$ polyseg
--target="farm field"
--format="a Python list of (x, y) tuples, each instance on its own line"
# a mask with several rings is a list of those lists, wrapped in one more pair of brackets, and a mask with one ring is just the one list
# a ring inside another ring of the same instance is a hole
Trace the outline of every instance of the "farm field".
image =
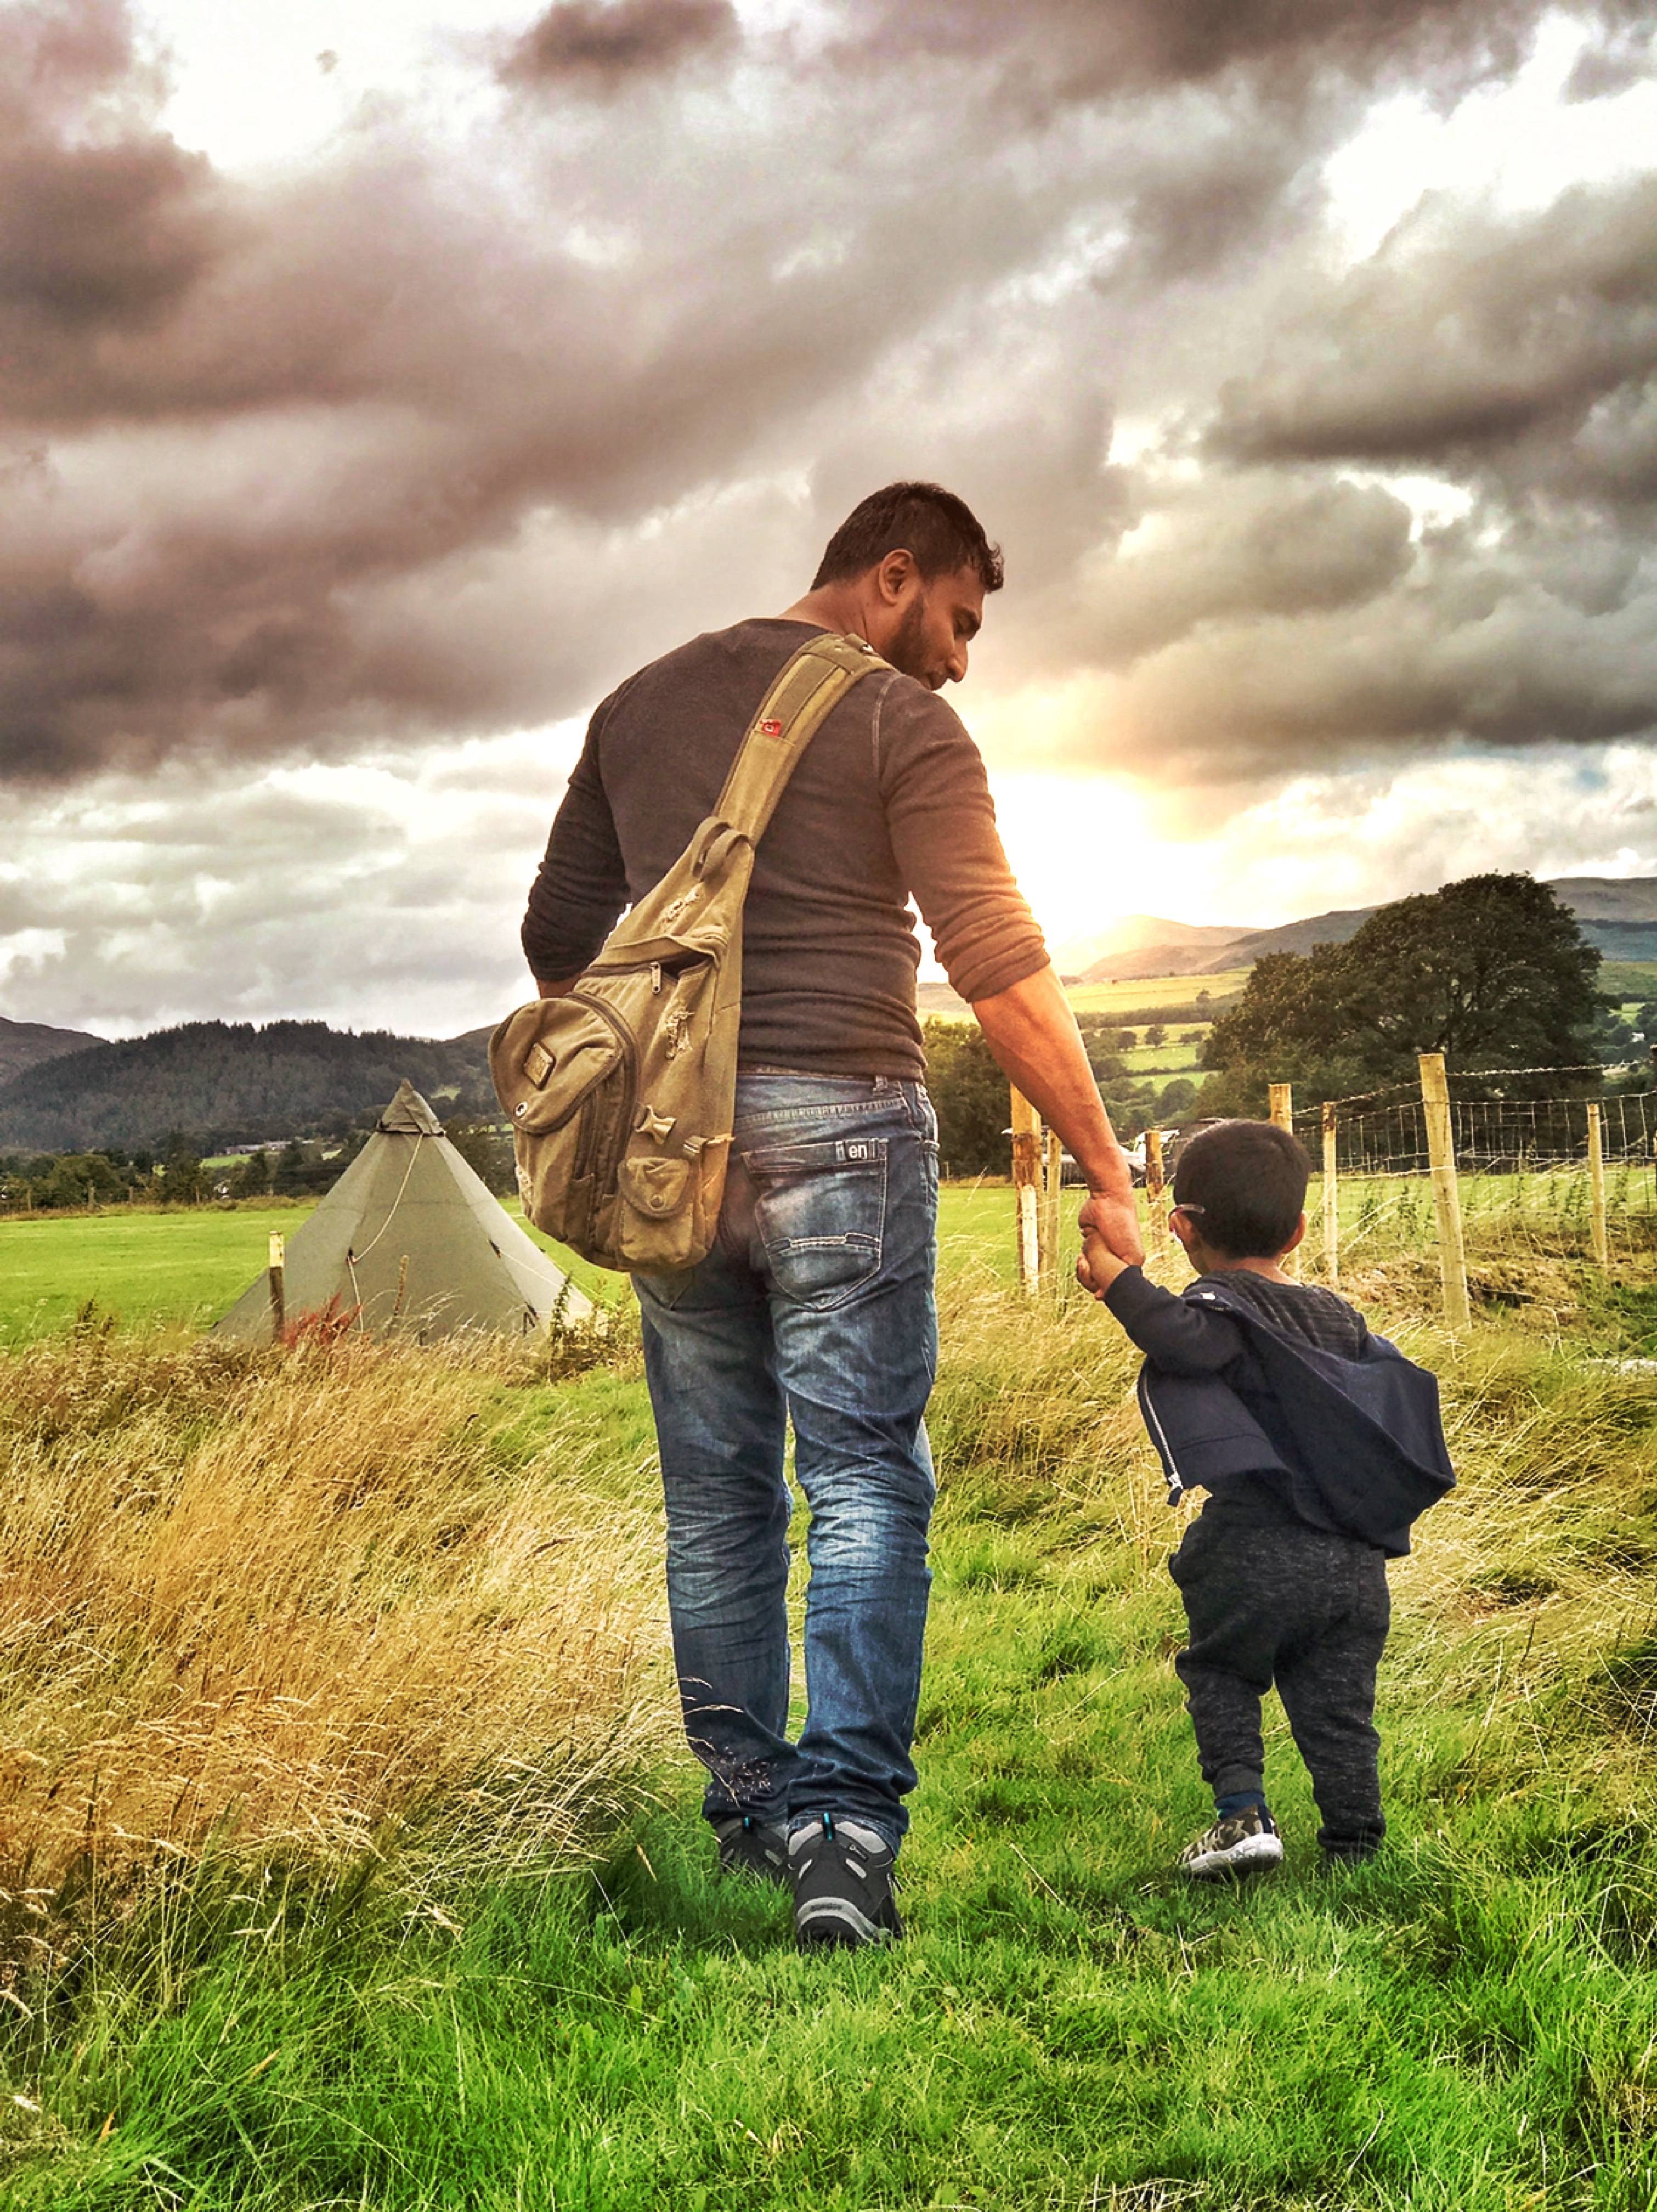
[[(1397, 1617), (1381, 1711), (1392, 1835), (1375, 1867), (1325, 1875), (1305, 1783), (1278, 1717), (1267, 1746), (1289, 1865), (1243, 1893), (1193, 1891), (1168, 1865), (1206, 1811), (1170, 1662), (1180, 1613), (1162, 1563), (1178, 1533), (1129, 1401), (1132, 1358), (1090, 1303), (1010, 1295), (1011, 1192), (962, 1185), (944, 1194), (942, 1374), (930, 1424), (942, 1482), (903, 1945), (886, 1955), (801, 1960), (774, 1893), (716, 1886), (666, 1696), (657, 1504), (644, 1387), (625, 1331), (587, 1370), (557, 1382), (525, 1357), (192, 1355), (177, 1337), (58, 1341), (3, 1355), (0, 1714), (17, 1778), (0, 1814), (9, 2004), (0, 2022), (0, 2201), (21, 2212), (286, 2212), (752, 2208), (766, 2212), (1646, 2212), (1654, 2201), (1650, 2065), (1657, 2039), (1657, 1800), (1647, 1753), (1657, 1669), (1657, 1375), (1606, 1364), (1607, 1296), (1591, 1270), (1556, 1258), (1548, 1310), (1492, 1310), (1460, 1347), (1435, 1330), (1429, 1261), (1398, 1245), (1369, 1291), (1376, 1322), (1442, 1370), (1461, 1484), (1393, 1575)], [(38, 1598), (68, 1541), (84, 1583), (71, 1637)], [(90, 1889), (73, 1853), (96, 1811), (106, 1871)], [(1650, 1294), (1651, 1265), (1630, 1249), (1620, 1291)]]
[[(1193, 1018), (1205, 1018), (1212, 1010), (1206, 1003), (1199, 1009), (1196, 999), (1203, 992), (1217, 1006), (1238, 994), (1247, 980), (1248, 969), (1241, 969), (1210, 975), (1174, 975), (1089, 984), (1065, 984), (1065, 997), (1077, 1013), (1114, 1014), (1127, 1021), (1150, 1009), (1176, 1010), (1175, 1019), (1189, 1009)], [(958, 1003), (944, 1006), (921, 1005), (923, 1019), (971, 1020), (970, 1009)]]
[(1599, 971), (1598, 988), (1608, 994), (1635, 1006), (1657, 997), (1657, 963), (1604, 960)]
[(1066, 986), (1066, 995), (1077, 1012), (1128, 1014), (1132, 1011), (1153, 1007), (1190, 1008), (1196, 1013), (1199, 994), (1207, 994), (1209, 1000), (1220, 1002), (1241, 992), (1249, 972), (1247, 968), (1211, 975), (1167, 976)]
[(1127, 1072), (1133, 1076), (1193, 1074), (1200, 1066), (1201, 1037), (1201, 1034), (1170, 1039), (1159, 1047), (1140, 1045), (1120, 1055)]

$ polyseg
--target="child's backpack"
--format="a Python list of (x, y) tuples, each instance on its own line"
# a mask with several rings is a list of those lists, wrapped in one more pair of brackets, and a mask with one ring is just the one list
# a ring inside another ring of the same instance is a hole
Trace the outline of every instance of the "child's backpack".
[(498, 1097), (514, 1128), (518, 1180), (526, 1216), (540, 1229), (598, 1265), (622, 1271), (665, 1272), (691, 1267), (710, 1250), (719, 1216), (733, 1118), (741, 1000), (742, 917), (756, 847), (798, 760), (833, 707), (862, 677), (888, 665), (860, 638), (824, 634), (804, 644), (780, 672), (749, 728), (716, 805), (664, 879), (622, 918), (598, 957), (568, 994), (519, 1007), (493, 1033), (489, 1060)]

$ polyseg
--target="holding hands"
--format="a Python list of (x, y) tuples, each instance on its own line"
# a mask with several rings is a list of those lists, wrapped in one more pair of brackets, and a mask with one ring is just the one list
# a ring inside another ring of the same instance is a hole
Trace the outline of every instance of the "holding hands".
[(1125, 1193), (1091, 1191), (1078, 1216), (1084, 1245), (1075, 1273), (1078, 1284), (1099, 1298), (1127, 1267), (1144, 1264), (1144, 1253), (1132, 1189)]

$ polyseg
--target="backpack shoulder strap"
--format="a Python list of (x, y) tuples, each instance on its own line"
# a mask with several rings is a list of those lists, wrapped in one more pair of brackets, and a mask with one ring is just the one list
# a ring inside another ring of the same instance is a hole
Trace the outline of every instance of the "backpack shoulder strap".
[(764, 696), (733, 763), (716, 808), (718, 817), (756, 845), (800, 757), (834, 706), (864, 677), (889, 666), (862, 639), (825, 633), (804, 644), (785, 665)]

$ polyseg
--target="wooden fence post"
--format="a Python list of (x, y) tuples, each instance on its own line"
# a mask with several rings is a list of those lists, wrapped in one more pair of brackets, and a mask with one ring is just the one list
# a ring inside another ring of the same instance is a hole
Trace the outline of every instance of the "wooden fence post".
[(1012, 1173), (1015, 1196), (1019, 1287), (1032, 1294), (1038, 1289), (1041, 1277), (1041, 1122), (1033, 1106), (1015, 1086), (1011, 1091)]
[(1040, 1257), (1042, 1281), (1047, 1287), (1057, 1288), (1061, 1231), (1064, 1148), (1057, 1132), (1048, 1128), (1045, 1138), (1044, 1187)]
[(1324, 1248), (1326, 1268), (1330, 1289), (1339, 1290), (1339, 1236), (1338, 1165), (1338, 1103), (1324, 1102), (1322, 1111)]
[(269, 1237), (268, 1255), (269, 1292), (273, 1337), (279, 1337), (285, 1325), (285, 1237), (279, 1232), (271, 1231)]
[[(1269, 1087), (1269, 1117), (1273, 1123), (1293, 1134), (1293, 1107), (1292, 1085), (1288, 1083), (1273, 1083)], [(1301, 1272), (1301, 1252), (1299, 1247), (1284, 1256), (1281, 1263), (1285, 1273), (1297, 1279)]]
[(1467, 1328), (1471, 1319), (1461, 1213), (1454, 1157), (1454, 1135), (1444, 1055), (1424, 1052), (1418, 1060), (1426, 1136), (1436, 1213), (1443, 1297), (1447, 1322), (1454, 1330)]
[(1160, 1128), (1148, 1126), (1143, 1135), (1145, 1165), (1144, 1184), (1148, 1218), (1147, 1246), (1150, 1255), (1157, 1255), (1166, 1253), (1166, 1232), (1160, 1205), (1167, 1185)]
[(1587, 1153), (1590, 1184), (1593, 1255), (1602, 1269), (1609, 1266), (1608, 1231), (1604, 1164), (1603, 1109), (1598, 1101), (1587, 1103)]

